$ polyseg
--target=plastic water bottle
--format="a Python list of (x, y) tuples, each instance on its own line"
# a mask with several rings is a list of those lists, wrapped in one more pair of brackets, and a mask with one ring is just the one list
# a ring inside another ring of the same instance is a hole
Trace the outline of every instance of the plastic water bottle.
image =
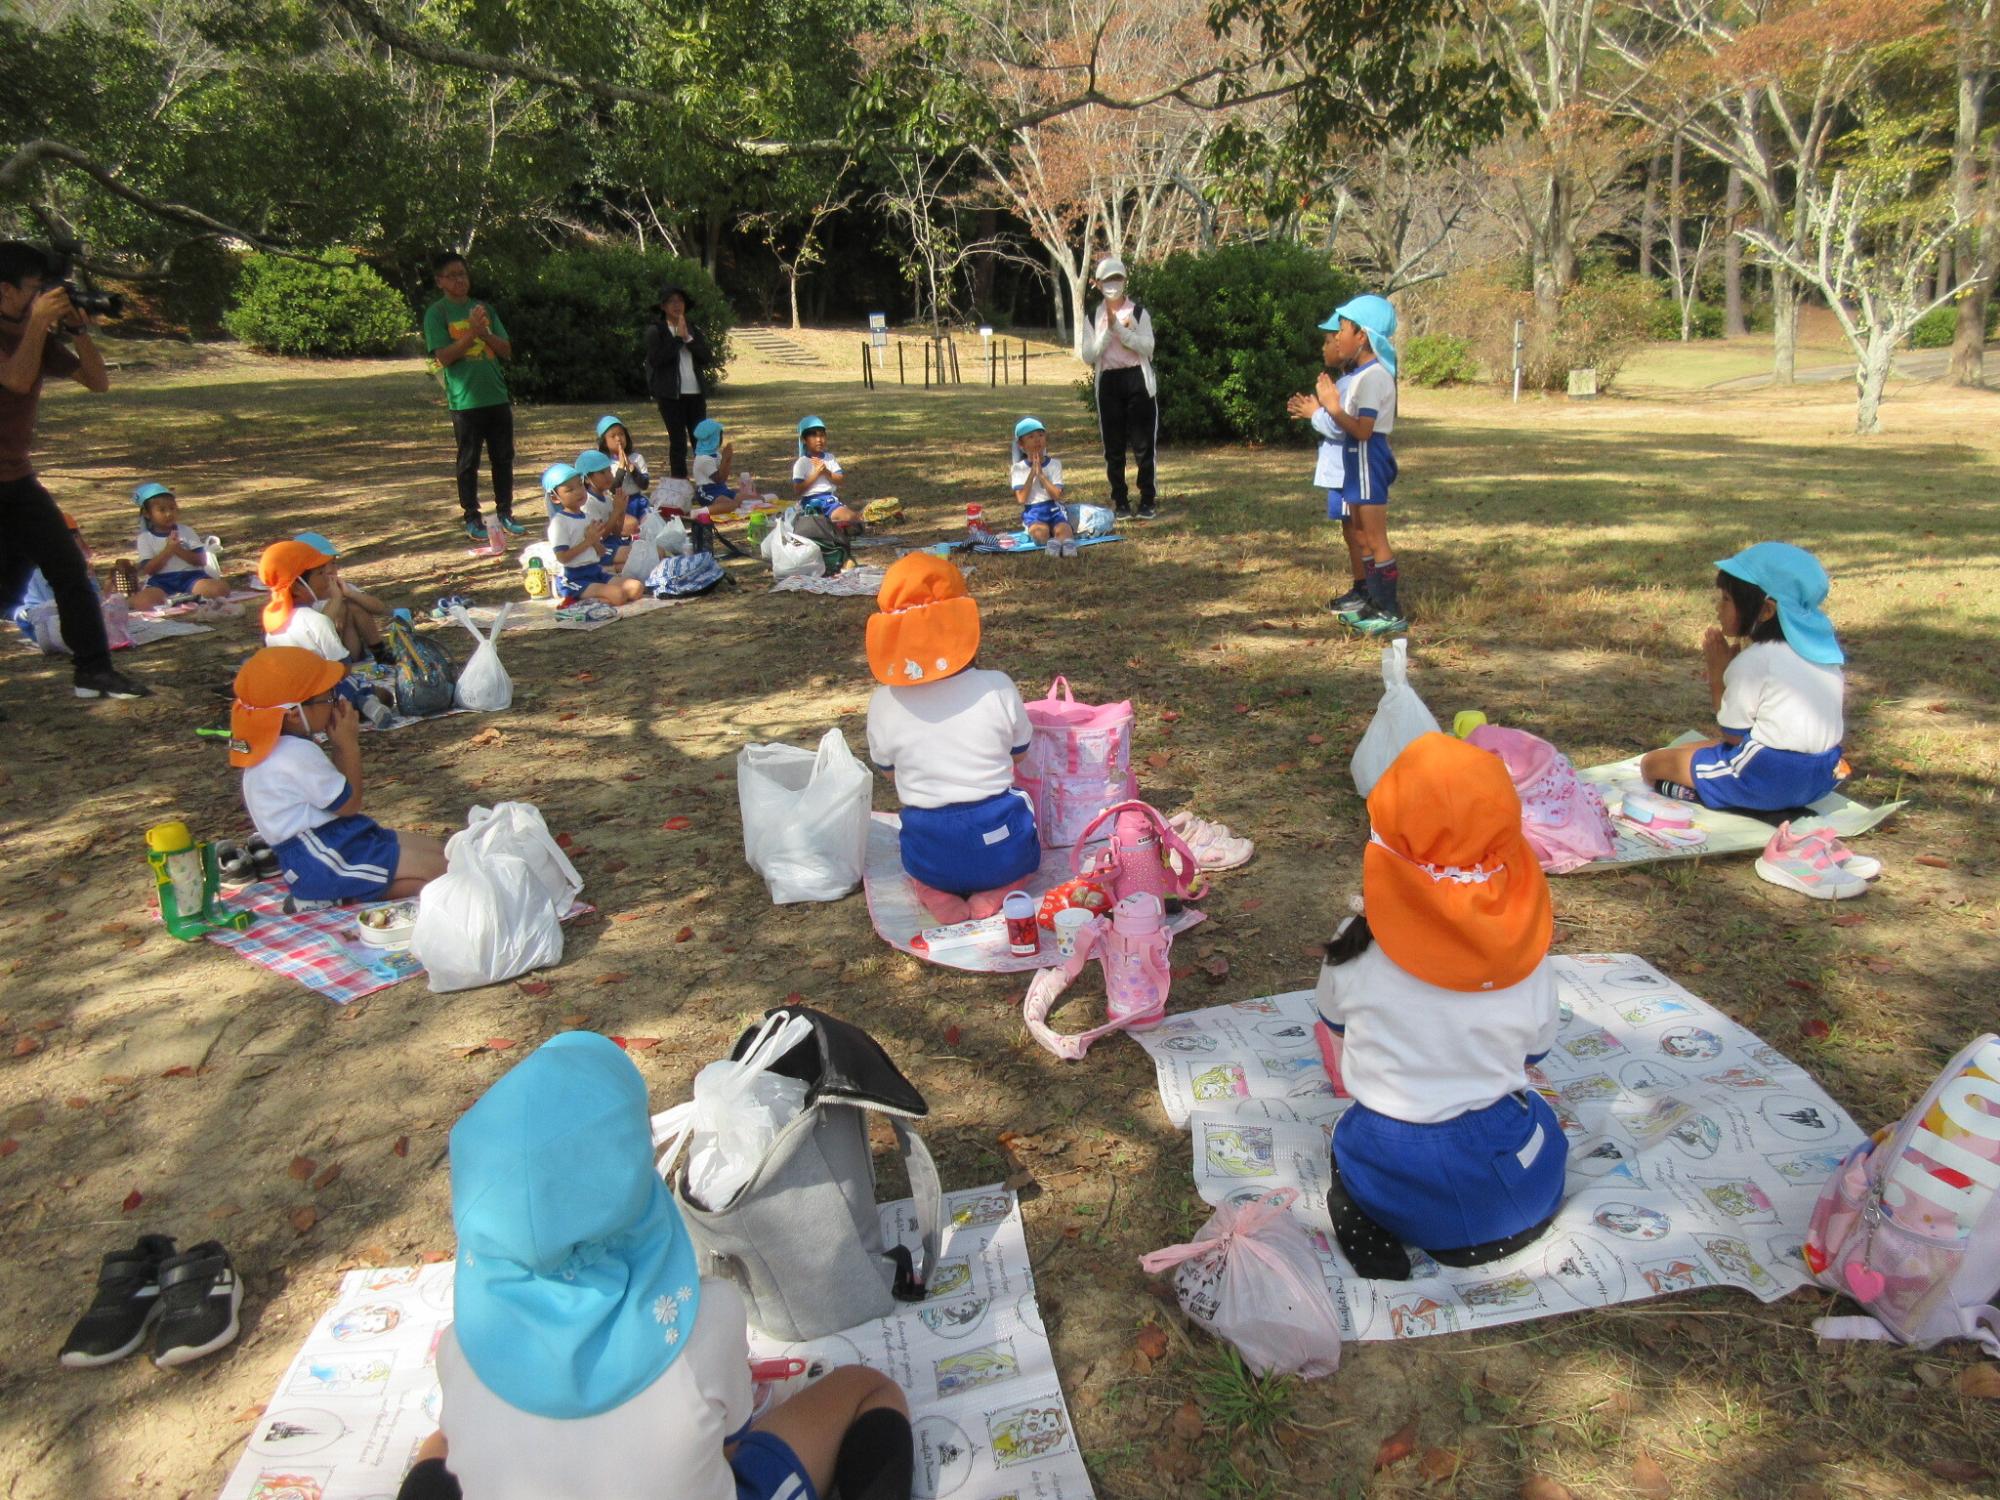
[(494, 557), (504, 555), (508, 549), (508, 535), (497, 517), (489, 517), (486, 526), (489, 550)]
[(549, 597), (551, 589), (548, 573), (542, 558), (538, 556), (530, 559), (525, 574), (525, 585), (528, 596), (532, 599), (540, 599)]
[(218, 579), (222, 577), (222, 559), (219, 536), (211, 535), (204, 539), (205, 567), (208, 576)]

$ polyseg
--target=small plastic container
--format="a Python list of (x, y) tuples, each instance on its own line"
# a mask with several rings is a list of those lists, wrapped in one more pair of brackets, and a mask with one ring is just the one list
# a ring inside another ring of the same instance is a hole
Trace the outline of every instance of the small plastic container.
[(1040, 936), (1036, 902), (1026, 891), (1017, 891), (1008, 893), (1003, 902), (1002, 913), (1005, 921), (1010, 953), (1017, 957), (1033, 956), (1040, 951)]
[(361, 942), (368, 946), (389, 951), (403, 951), (409, 949), (417, 917), (417, 903), (413, 901), (396, 901), (362, 908), (355, 915), (355, 930)]

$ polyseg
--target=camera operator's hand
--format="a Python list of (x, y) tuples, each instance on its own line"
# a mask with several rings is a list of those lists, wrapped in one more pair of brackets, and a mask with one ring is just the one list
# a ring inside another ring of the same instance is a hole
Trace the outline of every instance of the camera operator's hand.
[(37, 296), (30, 309), (30, 320), (39, 324), (45, 333), (55, 332), (59, 327), (73, 326), (88, 319), (72, 305), (66, 286), (57, 285), (44, 290)]

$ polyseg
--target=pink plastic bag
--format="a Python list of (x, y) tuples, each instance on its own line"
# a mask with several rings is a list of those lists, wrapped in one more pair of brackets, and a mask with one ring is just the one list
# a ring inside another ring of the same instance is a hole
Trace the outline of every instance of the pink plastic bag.
[(1182, 1308), (1192, 1320), (1235, 1347), (1254, 1374), (1300, 1374), (1312, 1378), (1333, 1373), (1339, 1368), (1341, 1345), (1339, 1313), (1306, 1233), (1286, 1212), (1299, 1193), (1287, 1187), (1242, 1204), (1226, 1204), (1216, 1210), (1192, 1243), (1170, 1246), (1141, 1257), (1141, 1268), (1152, 1275), (1178, 1265), (1174, 1281)]
[(1467, 742), (1498, 756), (1507, 767), (1523, 806), (1523, 831), (1544, 872), (1561, 875), (1616, 853), (1615, 828), (1597, 787), (1580, 781), (1570, 761), (1548, 741), (1522, 730), (1484, 723), (1467, 735)]

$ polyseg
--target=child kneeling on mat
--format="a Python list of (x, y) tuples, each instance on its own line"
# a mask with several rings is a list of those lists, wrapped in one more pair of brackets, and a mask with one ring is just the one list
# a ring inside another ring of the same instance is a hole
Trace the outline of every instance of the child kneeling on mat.
[(1016, 500), (1022, 507), (1022, 526), (1036, 543), (1044, 545), (1051, 556), (1073, 556), (1076, 552), (1073, 526), (1063, 502), (1062, 461), (1048, 452), (1048, 438), (1043, 424), (1034, 417), (1023, 417), (1014, 429), (1010, 483)]
[(1321, 1049), (1331, 1078), (1355, 1099), (1334, 1127), (1329, 1213), (1344, 1255), (1361, 1277), (1408, 1279), (1412, 1244), (1445, 1266), (1474, 1266), (1514, 1253), (1542, 1234), (1558, 1210), (1564, 1187), (1567, 1145), (1553, 1109), (1529, 1084), (1527, 1069), (1552, 1047), (1558, 1027), (1558, 998), (1547, 956), (1553, 933), (1549, 886), (1523, 833), (1521, 804), (1500, 758), (1447, 735), (1430, 732), (1407, 746), (1366, 799), (1372, 831), (1363, 858), (1363, 907), (1330, 941), (1316, 991)]
[(453, 1289), (454, 1321), (437, 1348), (443, 1442), (426, 1446), (474, 1500), (596, 1500), (645, 1494), (684, 1500), (909, 1500), (915, 1467), (904, 1393), (888, 1377), (858, 1365), (838, 1368), (754, 1418), (745, 1304), (731, 1282), (701, 1277), (685, 1223), (654, 1167), (647, 1087), (628, 1056), (601, 1034), (568, 1031), (550, 1040), (492, 1086), (453, 1127), (450, 1138), (451, 1195), (459, 1258)]
[(867, 622), (866, 649), (871, 671), (878, 683), (868, 711), (868, 754), (878, 769), (893, 775), (901, 807), (901, 862), (927, 912), (942, 924), (993, 916), (1008, 889), (1040, 866), (1040, 849), (1032, 806), (1013, 785), (1014, 761), (1028, 749), (1034, 731), (1015, 683), (1003, 673), (975, 667), (980, 638), (979, 613), (956, 566), (928, 553), (911, 553), (889, 567), (877, 595), (878, 613)]
[(1805, 806), (1830, 793), (1839, 780), (1844, 734), (1844, 654), (1822, 606), (1829, 590), (1828, 574), (1813, 555), (1788, 543), (1762, 542), (1716, 564), (1717, 624), (1707, 630), (1702, 645), (1720, 737), (1651, 751), (1641, 761), (1641, 779), (1659, 792), (1716, 809), (1771, 813)]
[(237, 672), (231, 720), (230, 764), (243, 770), (242, 796), (256, 831), (275, 852), (291, 892), (287, 910), (412, 896), (446, 870), (443, 845), (426, 835), (387, 830), (361, 812), (363, 798), (358, 715), (352, 703), (337, 694), (346, 668), (296, 646), (260, 648)]

